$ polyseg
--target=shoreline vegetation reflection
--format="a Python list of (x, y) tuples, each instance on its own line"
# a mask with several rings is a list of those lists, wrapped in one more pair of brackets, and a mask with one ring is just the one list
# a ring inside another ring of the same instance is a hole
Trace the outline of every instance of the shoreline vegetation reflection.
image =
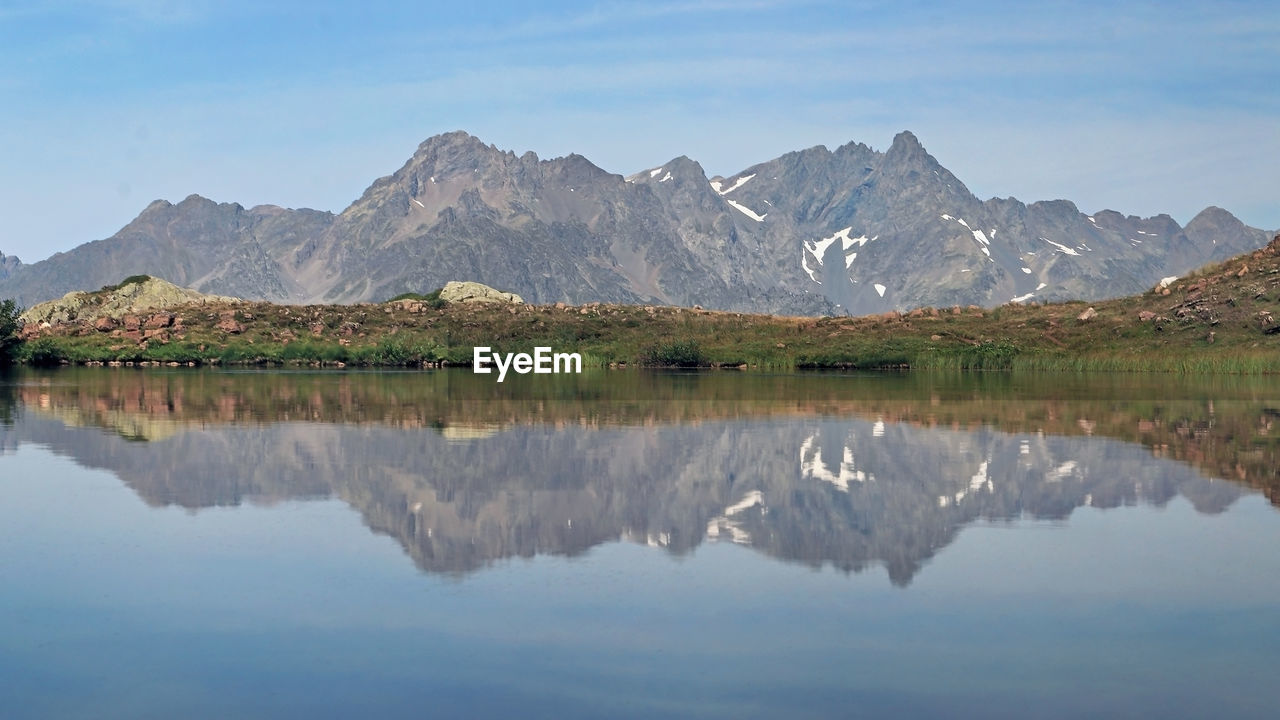
[(1180, 495), (1202, 513), (1219, 513), (1252, 487), (1280, 505), (1277, 383), (1266, 378), (1179, 378), (1175, 387), (1164, 376), (883, 373), (761, 375), (625, 372), (517, 379), (500, 386), (466, 372), (249, 372), (68, 369), (50, 372), (25, 370), (0, 378), (0, 452), (35, 442), (88, 467), (110, 470), (151, 506), (209, 507), (336, 496), (354, 508), (372, 531), (393, 537), (424, 572), (467, 573), (501, 559), (546, 554), (577, 555), (605, 542), (633, 540), (682, 555), (707, 542), (735, 542), (785, 561), (852, 572), (883, 566), (896, 585), (905, 585), (970, 523), (1065, 518), (1079, 507), (1111, 508), (1142, 503), (1162, 506)]

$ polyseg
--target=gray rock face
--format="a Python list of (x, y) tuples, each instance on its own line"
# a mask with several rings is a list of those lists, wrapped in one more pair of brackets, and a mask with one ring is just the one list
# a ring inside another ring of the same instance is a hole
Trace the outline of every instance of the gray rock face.
[(376, 302), (406, 292), (427, 292), (459, 276), (515, 292), (534, 303), (643, 302), (790, 314), (874, 313), (918, 307), (1113, 297), (1143, 291), (1166, 277), (1263, 246), (1269, 237), (1217, 208), (1206, 209), (1184, 229), (1165, 214), (1145, 219), (1106, 210), (1087, 217), (1065, 199), (1027, 204), (1012, 198), (981, 201), (933, 158), (910, 132), (900, 133), (884, 153), (858, 143), (792, 152), (729, 177), (708, 178), (699, 164), (685, 156), (626, 178), (608, 173), (577, 154), (549, 160), (502, 151), (460, 131), (427, 139), (399, 171), (377, 180), (342, 214), (220, 204), (193, 195), (175, 206), (158, 200), (118, 234), (28, 266), (0, 259), (0, 295), (30, 304), (144, 272), (205, 292), (285, 302)]

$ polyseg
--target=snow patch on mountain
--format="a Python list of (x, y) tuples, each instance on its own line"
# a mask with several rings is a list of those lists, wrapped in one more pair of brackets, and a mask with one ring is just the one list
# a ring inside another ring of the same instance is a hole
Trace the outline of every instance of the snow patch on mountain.
[(828, 247), (838, 239), (837, 235), (811, 243), (805, 242), (806, 247), (810, 250), (819, 261), (821, 263)]
[(803, 241), (802, 266), (812, 279), (818, 282), (815, 277), (814, 270), (809, 267), (807, 260), (807, 255), (812, 255), (820, 268), (823, 264), (826, 252), (836, 241), (840, 241), (846, 270), (850, 267), (858, 254), (854, 248), (860, 248), (877, 239), (879, 235), (868, 238), (865, 234), (858, 237), (851, 237), (852, 226), (837, 231), (831, 236), (815, 241)]
[[(982, 230), (974, 230), (963, 218), (953, 217), (948, 214), (944, 214), (940, 216), (943, 220), (954, 220), (968, 230), (979, 244), (979, 247), (988, 258), (991, 258), (991, 253), (989, 249), (990, 244), (990, 240)], [(995, 234), (994, 228), (992, 231), (992, 238)]]
[(726, 198), (726, 202), (756, 222), (762, 222), (768, 214), (761, 215), (756, 213), (752, 210), (733, 200)]
[(1038, 238), (1052, 245), (1060, 252), (1067, 255), (1076, 256), (1081, 254), (1074, 249), (1043, 237)]
[(878, 235), (868, 238), (865, 234), (855, 238), (851, 238), (850, 233), (853, 227), (846, 227), (835, 235), (840, 238), (842, 242), (842, 248), (847, 251), (855, 244), (860, 247), (864, 247), (867, 243), (878, 239)]
[(821, 285), (821, 281), (816, 277), (815, 270), (809, 267), (806, 257), (802, 251), (802, 268), (809, 276), (811, 280)]
[(722, 181), (711, 181), (712, 188), (719, 194), (723, 196), (739, 188), (756, 176), (754, 173), (740, 178), (728, 188), (722, 189)]

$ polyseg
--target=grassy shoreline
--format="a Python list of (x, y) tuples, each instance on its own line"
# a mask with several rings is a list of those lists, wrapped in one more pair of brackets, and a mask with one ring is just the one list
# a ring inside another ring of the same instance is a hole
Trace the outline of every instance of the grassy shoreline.
[(996, 308), (927, 308), (854, 318), (781, 317), (663, 306), (608, 305), (443, 305), (412, 297), (379, 304), (290, 306), (265, 303), (219, 303), (185, 306), (126, 319), (122, 324), (74, 322), (26, 330), (14, 357), (29, 365), (87, 364), (236, 365), (422, 367), (471, 364), (474, 346), (487, 346), (498, 352), (531, 352), (536, 345), (581, 354), (587, 367), (657, 366), (710, 367), (775, 370), (912, 368), (919, 369), (1158, 372), (1263, 374), (1280, 370), (1280, 237), (1267, 247), (1136, 296), (1093, 303), (1011, 304)]

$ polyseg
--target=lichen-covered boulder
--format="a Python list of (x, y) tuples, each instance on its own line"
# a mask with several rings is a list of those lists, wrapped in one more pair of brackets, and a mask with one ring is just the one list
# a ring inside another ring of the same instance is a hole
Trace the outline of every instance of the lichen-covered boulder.
[(450, 281), (440, 290), (440, 299), (452, 303), (471, 303), (475, 302), (490, 303), (524, 304), (523, 298), (513, 293), (501, 291), (477, 282), (470, 282)]

